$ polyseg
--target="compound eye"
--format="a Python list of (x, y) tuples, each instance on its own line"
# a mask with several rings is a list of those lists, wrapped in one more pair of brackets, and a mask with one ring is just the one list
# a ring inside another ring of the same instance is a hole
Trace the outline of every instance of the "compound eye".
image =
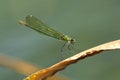
[(75, 39), (71, 39), (70, 43), (73, 44), (75, 41)]

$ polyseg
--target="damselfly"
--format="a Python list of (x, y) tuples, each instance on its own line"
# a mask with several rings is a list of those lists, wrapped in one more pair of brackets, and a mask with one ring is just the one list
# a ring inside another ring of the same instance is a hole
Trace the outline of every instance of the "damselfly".
[(66, 42), (63, 46), (64, 47), (67, 43), (68, 45), (69, 43), (68, 48), (70, 48), (70, 44), (75, 44), (74, 43), (75, 41), (76, 40), (72, 38), (56, 30), (55, 30), (44, 23), (42, 21), (31, 15), (30, 15), (26, 16), (26, 18), (25, 22), (23, 21), (19, 21), (19, 23), (28, 27), (35, 30), (36, 31), (45, 35), (55, 38), (59, 40), (62, 40)]

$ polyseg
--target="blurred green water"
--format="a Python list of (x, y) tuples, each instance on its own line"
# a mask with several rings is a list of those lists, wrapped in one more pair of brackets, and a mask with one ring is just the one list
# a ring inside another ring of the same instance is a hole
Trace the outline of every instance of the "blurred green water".
[[(48, 24), (52, 26), (56, 29), (75, 38), (77, 41), (76, 45), (81, 51), (105, 42), (114, 40), (119, 39), (120, 27), (120, 1), (118, 0), (64, 0), (19, 0), (21, 1), (15, 0), (1, 0), (0, 5), (0, 38), (0, 53), (5, 54), (11, 55), (30, 62), (36, 65), (46, 67), (50, 66), (56, 63), (61, 60), (61, 56), (60, 51), (59, 51), (64, 42), (42, 35), (32, 30), (22, 26), (18, 24), (18, 21), (25, 18), (25, 16), (31, 14), (37, 17)], [(73, 80), (115, 80), (113, 79), (118, 80), (120, 79), (119, 75), (120, 73), (119, 69), (120, 65), (119, 60), (120, 53), (119, 55), (119, 50), (115, 51), (109, 52), (104, 52), (104, 53), (84, 60), (76, 64), (69, 67), (65, 70), (60, 73), (65, 74), (63, 75), (67, 76)], [(24, 76), (14, 71), (4, 68), (0, 68), (0, 80), (20, 80), (26, 76)]]

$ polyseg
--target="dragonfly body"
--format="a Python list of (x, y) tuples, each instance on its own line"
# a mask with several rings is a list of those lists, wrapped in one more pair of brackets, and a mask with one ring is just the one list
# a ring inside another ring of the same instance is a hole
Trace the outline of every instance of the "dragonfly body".
[(20, 21), (20, 23), (35, 30), (36, 30), (36, 31), (51, 37), (61, 40), (66, 41), (68, 43), (69, 43), (73, 44), (75, 41), (75, 40), (68, 36), (63, 34), (63, 33), (60, 32), (55, 30), (47, 25), (45, 24), (41, 21), (35, 17), (31, 15), (27, 15), (29, 16), (26, 16), (26, 22)]

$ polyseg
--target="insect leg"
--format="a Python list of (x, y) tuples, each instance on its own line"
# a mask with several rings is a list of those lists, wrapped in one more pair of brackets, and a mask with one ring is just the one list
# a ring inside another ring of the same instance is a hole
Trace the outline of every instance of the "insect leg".
[(62, 53), (64, 49), (67, 44), (68, 43), (64, 43), (65, 44), (61, 47), (61, 51)]

